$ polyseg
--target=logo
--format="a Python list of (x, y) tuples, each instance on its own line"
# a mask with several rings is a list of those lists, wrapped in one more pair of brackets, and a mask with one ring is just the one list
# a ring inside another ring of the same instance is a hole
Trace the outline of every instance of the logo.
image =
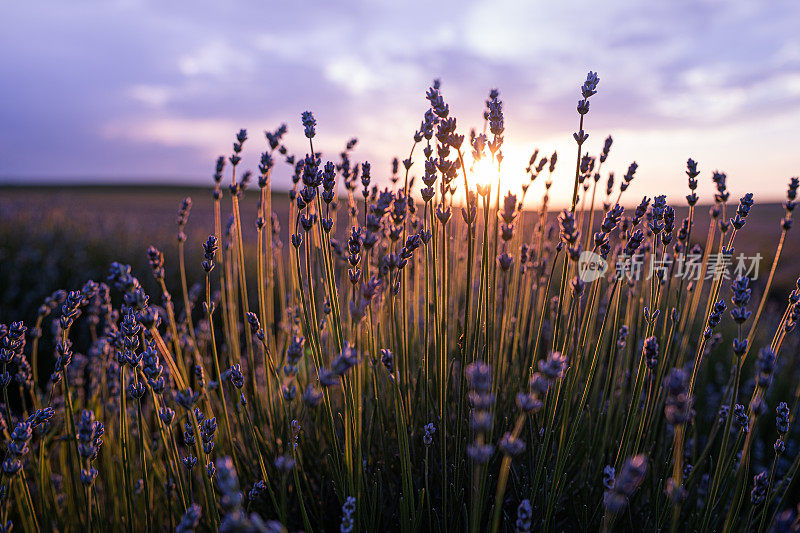
[(601, 278), (605, 274), (608, 269), (608, 263), (599, 255), (590, 251), (585, 251), (580, 254), (578, 262), (578, 277), (585, 282), (591, 282)]

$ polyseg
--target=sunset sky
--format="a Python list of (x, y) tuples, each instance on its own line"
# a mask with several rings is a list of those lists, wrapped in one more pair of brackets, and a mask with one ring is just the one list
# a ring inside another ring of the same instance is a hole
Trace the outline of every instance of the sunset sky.
[[(276, 2), (47, 0), (3, 3), (0, 14), (4, 22), (0, 45), (0, 183), (105, 182), (210, 183), (215, 156), (229, 153), (235, 131), (248, 128), (245, 164), (253, 169), (264, 146), (263, 130), (288, 123), (290, 150), (305, 150), (298, 116), (307, 108), (316, 114), (322, 155), (333, 159), (350, 136), (361, 140), (353, 158), (371, 161), (376, 176), (387, 175), (392, 156), (406, 157), (426, 104), (424, 92), (434, 78), (442, 78), (442, 91), (464, 134), (470, 126), (481, 127), (484, 101), (489, 88), (499, 88), (506, 115), (506, 182), (512, 188), (534, 147), (561, 155), (553, 194), (562, 201), (569, 196), (576, 149), (572, 136), (578, 120), (575, 104), (587, 70), (598, 71), (601, 81), (586, 122), (589, 150), (596, 153), (609, 133), (615, 140), (607, 168), (621, 175), (633, 159), (639, 163), (639, 176), (626, 194), (629, 202), (662, 191), (676, 199), (686, 193), (684, 166), (688, 156), (700, 161), (702, 199), (710, 200), (710, 171), (726, 170), (734, 196), (753, 190), (757, 200), (780, 199), (790, 176), (800, 173), (797, 125), (800, 121), (800, 4), (796, 0), (655, 2), (620, 0), (597, 2), (499, 0), (491, 2), (304, 1)], [(276, 171), (276, 187), (287, 187), (289, 170), (282, 166)]]

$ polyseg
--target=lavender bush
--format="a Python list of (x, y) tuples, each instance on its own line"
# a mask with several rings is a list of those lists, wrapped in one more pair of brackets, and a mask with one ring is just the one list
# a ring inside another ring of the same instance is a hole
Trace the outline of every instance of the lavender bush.
[[(632, 162), (620, 181), (603, 168), (614, 143), (609, 136), (596, 156), (587, 151), (589, 103), (600, 81), (592, 71), (580, 88), (573, 191), (568, 207), (556, 215), (548, 212), (550, 186), (559, 156), (534, 153), (526, 170), (530, 180), (545, 179), (545, 195), (532, 214), (526, 181), (519, 196), (502, 191), (504, 111), (498, 90), (489, 92), (482, 131), (460, 129), (436, 81), (426, 94), (429, 105), (405, 160), (393, 160), (390, 187), (378, 188), (371, 164), (352, 162), (353, 139), (333, 162), (314, 149), (318, 124), (310, 111), (302, 114), (300, 126), (309, 148), (302, 156), (287, 152), (287, 126), (269, 132), (256, 173), (240, 168), (248, 132), (237, 133), (231, 156), (218, 158), (213, 173), (213, 220), (199, 255), (186, 253), (192, 203), (188, 198), (179, 208), (175, 266), (155, 246), (141, 252), (150, 270), (113, 262), (105, 278), (56, 291), (42, 303), (34, 322), (0, 325), (3, 448), (0, 529), (51, 530), (389, 531), (712, 530), (797, 531), (794, 478), (800, 465), (794, 421), (800, 399), (793, 334), (800, 319), (800, 281), (776, 313), (768, 304), (795, 207), (798, 179), (790, 180), (773, 261), (760, 294), (753, 293), (753, 271), (730, 272), (738, 233), (746, 231), (755, 199), (748, 193), (732, 203), (725, 173), (711, 174), (716, 190), (704, 234), (697, 227), (699, 164), (687, 160), (687, 197), (672, 206), (664, 195), (645, 197), (633, 211), (619, 205), (639, 167)], [(273, 212), (271, 173), (279, 162), (293, 167), (287, 231)], [(259, 190), (255, 212), (241, 208), (247, 187)], [(476, 167), (490, 168), (490, 180), (476, 180)], [(193, 270), (201, 271), (198, 286), (189, 282)], [(683, 276), (692, 264), (701, 276)]]

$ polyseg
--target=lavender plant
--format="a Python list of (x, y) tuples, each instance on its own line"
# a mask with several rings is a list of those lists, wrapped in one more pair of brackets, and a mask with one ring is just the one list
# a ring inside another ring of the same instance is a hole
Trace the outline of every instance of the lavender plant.
[[(0, 325), (3, 454), (0, 487), (0, 528), (21, 530), (422, 531), (678, 530), (779, 531), (799, 529), (788, 503), (797, 499), (798, 441), (795, 419), (800, 401), (794, 332), (800, 319), (800, 282), (777, 311), (771, 303), (775, 274), (792, 221), (799, 179), (790, 180), (774, 258), (764, 285), (752, 270), (735, 268), (734, 240), (748, 230), (754, 195), (744, 194), (730, 217), (727, 175), (716, 171), (707, 236), (696, 243), (699, 164), (687, 160), (688, 196), (672, 206), (665, 195), (646, 196), (630, 214), (619, 202), (640, 168), (632, 161), (617, 186), (609, 164), (613, 140), (609, 135), (593, 156), (586, 121), (600, 78), (591, 71), (579, 89), (577, 147), (571, 202), (554, 218), (549, 212), (550, 190), (559, 155), (531, 156), (520, 195), (503, 182), (505, 111), (498, 89), (490, 91), (481, 128), (467, 132), (452, 114), (438, 81), (426, 92), (428, 107), (410, 138), (407, 159), (394, 158), (385, 187), (375, 164), (354, 161), (355, 138), (334, 159), (314, 147), (320, 125), (310, 110), (300, 116), (305, 149), (293, 155), (285, 144), (290, 127), (267, 131), (258, 167), (255, 210), (242, 207), (253, 174), (240, 170), (248, 131), (237, 132), (230, 157), (220, 157), (213, 166), (212, 217), (204, 241), (189, 241), (191, 198), (182, 201), (177, 222), (177, 278), (170, 281), (168, 256), (153, 246), (146, 253), (156, 291), (150, 295), (129, 264), (112, 263), (105, 280), (57, 291), (41, 305), (35, 323)], [(283, 163), (293, 172), (287, 232), (273, 208), (272, 171)], [(535, 212), (530, 208), (531, 184), (545, 171), (544, 194)], [(587, 261), (600, 266), (599, 274), (587, 276)], [(200, 272), (202, 283), (190, 288), (191, 273)]]

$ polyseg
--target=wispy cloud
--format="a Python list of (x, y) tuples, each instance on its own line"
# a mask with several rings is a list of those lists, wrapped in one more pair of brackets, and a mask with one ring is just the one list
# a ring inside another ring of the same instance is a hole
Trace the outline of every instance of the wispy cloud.
[[(796, 31), (800, 5), (788, 0), (765, 3), (756, 1), (594, 2), (374, 2), (365, 0), (288, 2), (270, 6), (260, 1), (236, 2), (75, 1), (67, 4), (50, 0), (34, 3), (7, 3), (0, 10), (7, 23), (0, 37), (0, 176), (128, 177), (206, 179), (215, 155), (228, 151), (234, 130), (247, 126), (256, 145), (262, 130), (286, 121), (292, 131), (301, 110), (314, 109), (320, 124), (320, 147), (333, 155), (350, 136), (361, 137), (358, 157), (371, 159), (376, 169), (408, 150), (411, 135), (425, 109), (424, 90), (434, 76), (443, 78), (445, 94), (462, 125), (480, 125), (483, 102), (488, 88), (500, 87), (508, 115), (508, 164), (523, 161), (533, 146), (570, 151), (578, 84), (589, 68), (600, 72), (601, 84), (587, 123), (595, 146), (610, 132), (616, 138), (611, 164), (621, 170), (635, 157), (644, 179), (656, 180), (674, 194), (682, 193), (681, 167), (688, 156), (698, 158), (705, 169), (726, 168), (733, 180), (776, 196), (798, 163), (789, 156), (794, 150), (793, 127), (800, 119), (800, 35)], [(303, 150), (299, 135), (289, 145)], [(258, 149), (251, 146), (251, 165)]]

